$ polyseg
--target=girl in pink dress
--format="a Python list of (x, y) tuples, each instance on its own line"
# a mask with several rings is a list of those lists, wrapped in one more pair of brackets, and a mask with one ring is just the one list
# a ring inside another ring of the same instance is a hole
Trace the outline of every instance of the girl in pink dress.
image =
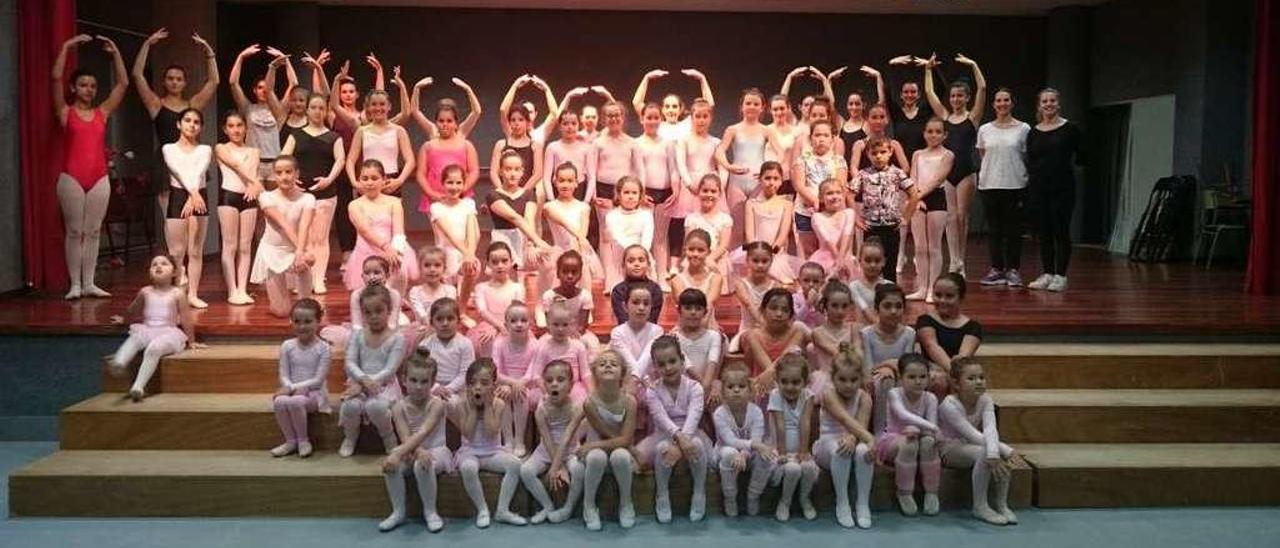
[[(686, 218), (686, 233), (689, 229), (687, 217), (700, 209), (699, 187), (706, 175), (715, 174), (720, 185), (718, 196), (723, 196), (723, 182), (727, 175), (727, 171), (719, 166), (715, 158), (715, 151), (721, 142), (719, 138), (709, 134), (713, 111), (712, 105), (707, 100), (699, 98), (693, 101), (691, 106), (692, 134), (677, 141), (677, 167), (680, 173), (680, 177), (685, 186), (680, 195), (680, 207)], [(724, 201), (717, 199), (716, 209), (728, 214), (728, 208)]]
[(577, 114), (571, 111), (564, 111), (559, 116), (560, 139), (550, 143), (545, 147), (543, 183), (539, 196), (542, 201), (552, 201), (559, 195), (557, 175), (558, 167), (566, 163), (573, 165), (575, 169), (576, 185), (572, 197), (591, 204), (596, 196), (595, 189), (597, 162), (595, 146), (591, 143), (581, 139), (578, 133), (579, 123)]
[(547, 314), (548, 332), (539, 341), (531, 362), (522, 380), (526, 389), (536, 398), (540, 393), (543, 371), (549, 363), (559, 360), (568, 364), (573, 371), (574, 383), (571, 394), (575, 401), (582, 401), (588, 393), (592, 377), (589, 368), (590, 355), (585, 345), (576, 334), (577, 311), (573, 309), (564, 300), (553, 304)]
[(524, 379), (538, 349), (537, 341), (531, 334), (531, 313), (529, 308), (522, 300), (511, 301), (504, 314), (504, 333), (498, 336), (492, 344), (493, 359), (497, 368), (499, 385), (495, 391), (498, 397), (507, 401), (511, 405), (514, 438), (513, 448), (516, 456), (522, 458), (526, 455), (526, 429), (529, 416), (537, 406), (541, 396), (537, 391), (526, 386)]
[[(763, 163), (760, 169), (760, 196), (747, 202), (746, 207), (746, 242), (764, 242), (772, 246), (775, 251), (769, 270), (769, 275), (783, 285), (789, 285), (794, 282), (801, 260), (783, 252), (790, 241), (791, 230), (794, 224), (794, 202), (790, 199), (778, 194), (783, 178), (783, 168), (778, 162), (769, 161)], [(742, 249), (731, 254), (730, 262), (735, 265), (744, 265), (747, 257)]]
[(446, 168), (456, 166), (462, 168), (465, 179), (461, 195), (470, 197), (480, 174), (477, 151), (474, 146), (458, 129), (457, 119), (458, 113), (453, 103), (441, 101), (437, 109), (435, 124), (438, 132), (436, 137), (423, 144), (420, 150), (419, 157), (417, 178), (423, 194), (418, 206), (419, 212), (428, 213), (433, 202), (444, 199), (446, 194), (443, 182)]
[(466, 374), (466, 390), (449, 405), (449, 419), (459, 430), (462, 441), (455, 455), (456, 467), (462, 477), (464, 488), (476, 511), (476, 527), (487, 528), (490, 523), (490, 513), (484, 497), (484, 490), (479, 477), (480, 470), (501, 473), (502, 477), (494, 518), (499, 522), (515, 525), (524, 525), (528, 522), (509, 508), (520, 480), (520, 460), (511, 453), (509, 445), (511, 440), (509, 409), (506, 402), (496, 396), (497, 370), (493, 360), (481, 358), (469, 365)]
[(929, 379), (929, 364), (921, 354), (909, 353), (898, 359), (900, 385), (888, 391), (887, 418), (886, 426), (877, 443), (877, 451), (880, 462), (894, 465), (898, 500), (901, 512), (907, 516), (915, 516), (918, 511), (913, 495), (917, 468), (919, 469), (924, 490), (923, 513), (929, 517), (939, 512), (938, 487), (940, 472), (940, 462), (937, 449), (938, 427), (938, 401), (934, 394), (926, 390)]
[(834, 277), (844, 281), (853, 280), (856, 270), (852, 250), (855, 227), (855, 212), (846, 206), (844, 185), (835, 179), (827, 179), (818, 188), (821, 198), (822, 210), (812, 214), (811, 223), (817, 246), (815, 251), (810, 255), (808, 260), (819, 264)]
[(273, 457), (283, 457), (296, 451), (302, 459), (308, 457), (313, 451), (307, 428), (307, 412), (330, 413), (326, 381), (331, 359), (330, 345), (318, 337), (318, 329), (323, 317), (323, 309), (317, 301), (307, 298), (294, 303), (291, 313), (291, 322), (296, 337), (283, 342), (279, 351), (279, 375), (280, 386), (273, 399), (275, 417), (286, 441), (270, 451)]
[[(129, 396), (135, 403), (145, 398), (145, 388), (156, 369), (161, 358), (178, 352), (187, 347), (200, 348), (205, 346), (194, 341), (194, 320), (190, 314), (186, 293), (176, 285), (177, 267), (174, 260), (166, 255), (157, 255), (150, 261), (149, 272), (151, 283), (139, 290), (138, 294), (130, 304), (127, 313), (132, 316), (142, 312), (143, 322), (130, 325), (128, 338), (117, 351), (111, 362), (111, 372), (121, 377), (140, 351), (144, 355), (136, 378), (129, 392)], [(119, 315), (110, 317), (113, 324), (124, 324), (125, 318)]]
[(383, 257), (391, 266), (391, 285), (403, 295), (409, 282), (418, 278), (418, 260), (405, 235), (403, 207), (400, 199), (382, 192), (386, 179), (380, 161), (364, 161), (361, 166), (356, 186), (361, 196), (349, 204), (348, 209), (350, 219), (358, 235), (356, 246), (347, 262), (347, 266), (343, 274), (344, 284), (350, 291), (363, 287), (362, 266), (366, 258), (374, 255)]
[(475, 346), (477, 357), (492, 357), (492, 349), (495, 338), (507, 335), (504, 316), (513, 302), (523, 302), (527, 300), (524, 285), (512, 276), (513, 263), (510, 249), (504, 242), (493, 242), (489, 247), (486, 254), (489, 267), (490, 278), (476, 287), (474, 294), (476, 311), (479, 317), (476, 326), (468, 330), (467, 335)]
[(338, 423), (343, 431), (343, 440), (339, 449), (339, 456), (349, 457), (354, 453), (362, 422), (367, 418), (376, 428), (383, 441), (385, 450), (389, 453), (398, 445), (391, 417), (391, 407), (401, 396), (401, 389), (397, 376), (405, 350), (404, 338), (388, 326), (388, 319), (393, 313), (390, 293), (384, 286), (372, 285), (361, 291), (359, 301), (365, 327), (355, 330), (345, 351), (345, 370), (347, 374), (347, 387), (342, 396)]

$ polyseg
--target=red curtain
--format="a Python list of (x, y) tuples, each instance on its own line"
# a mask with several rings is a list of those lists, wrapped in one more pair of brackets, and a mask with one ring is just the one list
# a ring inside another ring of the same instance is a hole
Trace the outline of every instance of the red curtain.
[(1280, 291), (1280, 155), (1273, 150), (1276, 143), (1280, 141), (1280, 75), (1276, 67), (1280, 66), (1280, 31), (1276, 28), (1280, 20), (1280, 0), (1256, 0), (1255, 60), (1253, 90), (1252, 175), (1252, 224), (1246, 284), (1246, 291), (1252, 294), (1275, 294)]
[[(56, 290), (65, 288), (69, 285), (63, 253), (63, 227), (55, 190), (55, 183), (62, 161), (59, 130), (54, 117), (50, 78), (53, 63), (62, 43), (73, 35), (76, 29), (74, 0), (20, 0), (17, 7), (19, 44), (18, 79), (20, 155), (23, 228), (23, 252), (26, 282), (36, 289)], [(75, 69), (74, 56), (68, 59), (67, 73)]]

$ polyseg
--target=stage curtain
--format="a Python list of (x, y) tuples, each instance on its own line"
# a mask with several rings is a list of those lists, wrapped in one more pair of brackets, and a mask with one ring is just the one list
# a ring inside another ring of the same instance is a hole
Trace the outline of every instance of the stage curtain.
[[(75, 0), (20, 0), (17, 7), (18, 23), (18, 77), (20, 164), (20, 182), (23, 222), (23, 254), (27, 284), (37, 289), (59, 290), (69, 285), (63, 253), (63, 228), (55, 191), (55, 182), (62, 162), (61, 133), (54, 116), (50, 85), (51, 69), (61, 44), (75, 33)], [(68, 58), (67, 73), (75, 69), (74, 55)]]
[(1275, 67), (1280, 66), (1280, 31), (1276, 28), (1280, 19), (1280, 0), (1256, 0), (1256, 20), (1253, 87), (1252, 168), (1252, 226), (1245, 289), (1251, 294), (1272, 295), (1280, 291), (1280, 155), (1273, 149), (1280, 140), (1280, 75)]

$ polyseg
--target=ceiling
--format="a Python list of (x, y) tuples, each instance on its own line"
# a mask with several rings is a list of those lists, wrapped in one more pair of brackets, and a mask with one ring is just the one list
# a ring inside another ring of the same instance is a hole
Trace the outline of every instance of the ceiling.
[[(1055, 7), (1074, 5), (1094, 5), (1103, 3), (1107, 0), (292, 0), (330, 5), (406, 6), (464, 8), (623, 10), (749, 12), (917, 14), (1014, 15), (1043, 15)], [(251, 2), (268, 2), (274, 0), (241, 0)]]

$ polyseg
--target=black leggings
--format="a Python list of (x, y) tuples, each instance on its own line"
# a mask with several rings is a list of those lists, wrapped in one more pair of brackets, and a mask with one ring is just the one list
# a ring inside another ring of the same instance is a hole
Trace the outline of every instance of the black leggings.
[(864, 240), (873, 236), (878, 238), (883, 248), (885, 261), (882, 273), (882, 278), (896, 283), (896, 271), (900, 240), (899, 224), (892, 225), (869, 226), (864, 234)]
[(337, 187), (337, 206), (334, 213), (334, 223), (341, 252), (349, 252), (354, 249), (356, 242), (356, 232), (348, 214), (348, 206), (354, 198), (353, 186), (343, 173), (335, 183)]
[(1070, 229), (1075, 202), (1075, 191), (1074, 184), (1069, 184), (1031, 190), (1031, 200), (1038, 218), (1035, 222), (1040, 242), (1040, 251), (1043, 273), (1065, 276), (1071, 256), (1072, 248)]
[(1019, 269), (1022, 249), (1022, 242), (1023, 206), (1025, 190), (1021, 189), (1011, 190), (994, 189), (992, 190), (981, 190), (990, 234), (989, 249), (992, 268), (1001, 271)]

